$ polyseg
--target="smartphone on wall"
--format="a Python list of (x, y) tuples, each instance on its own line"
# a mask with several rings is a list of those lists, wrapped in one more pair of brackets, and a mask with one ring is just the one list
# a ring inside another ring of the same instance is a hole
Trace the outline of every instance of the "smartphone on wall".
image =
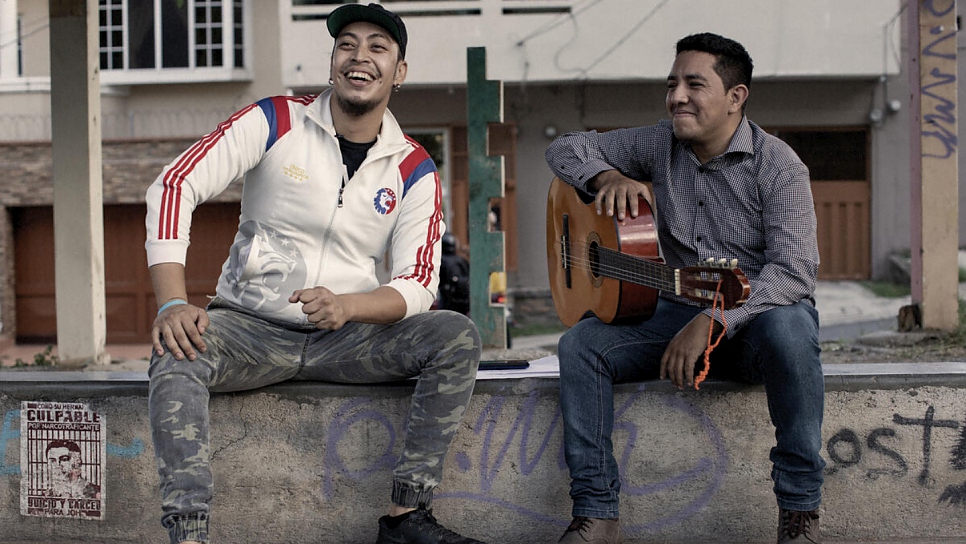
[(479, 370), (500, 370), (521, 369), (525, 369), (529, 368), (529, 362), (521, 359), (513, 359), (511, 360), (489, 360), (481, 361), (479, 365)]

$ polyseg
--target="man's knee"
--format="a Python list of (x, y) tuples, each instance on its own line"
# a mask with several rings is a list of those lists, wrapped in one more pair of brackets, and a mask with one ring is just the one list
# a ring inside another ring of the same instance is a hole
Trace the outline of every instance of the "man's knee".
[(818, 317), (814, 307), (806, 303), (799, 303), (794, 305), (780, 306), (769, 310), (759, 315), (749, 325), (751, 335), (760, 342), (767, 342), (776, 346), (786, 345), (800, 347), (804, 345), (817, 345), (818, 337)]
[(176, 359), (169, 349), (165, 348), (164, 354), (160, 356), (153, 352), (149, 365), (148, 375), (151, 382), (156, 382), (163, 378), (172, 378), (178, 376), (184, 377), (206, 383), (210, 380), (211, 372), (210, 366), (206, 361), (207, 354), (202, 354), (194, 361)]
[(587, 362), (599, 360), (599, 350), (593, 339), (600, 337), (591, 330), (595, 327), (595, 320), (585, 319), (576, 324), (562, 335), (558, 341), (558, 358), (560, 362), (560, 380), (565, 381), (573, 379), (581, 380), (585, 368), (592, 365)]
[(482, 344), (479, 332), (475, 324), (470, 318), (463, 314), (457, 312), (446, 310), (440, 310), (427, 313), (435, 318), (430, 324), (432, 328), (437, 334), (442, 333), (445, 337), (461, 339), (468, 341), (479, 350)]
[(754, 351), (758, 363), (767, 375), (784, 376), (787, 380), (797, 375), (796, 382), (822, 379), (818, 330), (817, 313), (812, 306), (805, 302), (794, 305), (778, 307), (759, 315), (749, 326), (745, 340)]

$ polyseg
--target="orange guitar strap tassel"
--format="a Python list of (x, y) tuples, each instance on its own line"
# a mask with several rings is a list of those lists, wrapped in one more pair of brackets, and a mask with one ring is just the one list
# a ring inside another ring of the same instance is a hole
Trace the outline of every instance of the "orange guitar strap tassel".
[[(725, 335), (727, 330), (727, 322), (724, 316), (724, 299), (720, 292), (722, 281), (719, 280), (713, 300), (711, 312), (712, 319), (709, 325), (708, 344), (703, 357), (704, 367), (695, 378), (694, 383), (695, 390), (700, 390), (699, 386), (706, 378), (710, 369), (710, 356), (713, 350), (720, 342)], [(721, 316), (723, 328), (721, 332), (716, 339), (712, 342), (714, 322), (714, 312), (717, 307)], [(720, 308), (718, 307), (719, 299), (721, 304)]]

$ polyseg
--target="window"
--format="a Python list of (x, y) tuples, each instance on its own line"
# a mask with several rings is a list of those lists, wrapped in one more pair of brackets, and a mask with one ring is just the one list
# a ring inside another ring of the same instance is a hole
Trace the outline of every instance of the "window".
[(833, 129), (823, 128), (771, 129), (772, 133), (789, 144), (809, 169), (811, 180), (834, 181), (867, 181), (869, 177), (868, 140), (869, 136), (867, 129), (842, 127)]
[(444, 128), (436, 129), (430, 128), (405, 129), (406, 134), (423, 146), (436, 165), (439, 173), (442, 190), (444, 218), (448, 220), (453, 212), (448, 157), (450, 153), (449, 131)]
[(167, 74), (174, 70), (185, 69), (197, 71), (245, 69), (245, 0), (99, 0), (100, 50), (100, 64), (106, 75), (113, 71), (134, 73), (162, 70)]

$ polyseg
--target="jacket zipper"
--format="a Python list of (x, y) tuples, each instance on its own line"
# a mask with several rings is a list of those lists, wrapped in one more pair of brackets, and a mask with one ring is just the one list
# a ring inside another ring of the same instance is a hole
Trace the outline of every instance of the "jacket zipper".
[(338, 193), (338, 203), (337, 207), (342, 209), (344, 202), (343, 197), (346, 186), (348, 176), (346, 167), (343, 163), (342, 167), (342, 171), (343, 175), (342, 179), (341, 186)]

